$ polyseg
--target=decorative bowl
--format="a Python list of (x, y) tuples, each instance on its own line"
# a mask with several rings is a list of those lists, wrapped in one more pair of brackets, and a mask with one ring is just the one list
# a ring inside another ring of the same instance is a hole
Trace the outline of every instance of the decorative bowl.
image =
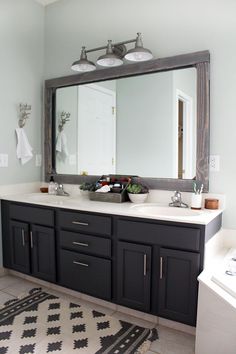
[(148, 193), (138, 194), (134, 194), (128, 193), (129, 198), (132, 203), (137, 203), (135, 204), (143, 203), (145, 202), (148, 196)]

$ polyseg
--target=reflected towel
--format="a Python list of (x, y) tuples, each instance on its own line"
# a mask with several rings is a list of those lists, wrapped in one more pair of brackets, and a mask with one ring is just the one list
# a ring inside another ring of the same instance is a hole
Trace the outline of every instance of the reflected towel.
[(28, 139), (25, 132), (23, 128), (16, 128), (17, 140), (17, 148), (16, 150), (17, 158), (21, 160), (22, 165), (23, 165), (29, 161), (33, 156), (34, 155), (32, 153), (33, 149), (29, 143)]
[(56, 151), (62, 153), (67, 157), (69, 155), (67, 145), (67, 139), (66, 134), (62, 131), (60, 132), (59, 132), (57, 137), (56, 144)]

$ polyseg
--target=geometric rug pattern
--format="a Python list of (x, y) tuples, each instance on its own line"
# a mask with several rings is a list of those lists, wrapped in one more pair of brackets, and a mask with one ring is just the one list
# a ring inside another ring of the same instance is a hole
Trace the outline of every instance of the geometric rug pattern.
[(21, 299), (16, 299), (8, 301), (0, 311), (0, 354), (28, 354), (32, 353), (39, 354), (51, 353), (66, 354), (76, 353), (81, 354), (142, 354), (147, 352), (152, 341), (158, 338), (156, 329), (151, 330), (122, 321), (87, 307), (67, 301), (66, 299), (57, 297), (39, 289), (32, 289), (27, 296)]

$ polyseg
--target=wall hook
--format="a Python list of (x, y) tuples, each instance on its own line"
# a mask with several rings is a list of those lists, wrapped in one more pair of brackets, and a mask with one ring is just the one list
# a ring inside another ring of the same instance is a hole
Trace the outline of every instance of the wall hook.
[(26, 119), (28, 119), (30, 114), (31, 114), (31, 105), (24, 104), (20, 103), (22, 104), (19, 104), (19, 108), (20, 114), (19, 122), (18, 123), (20, 128), (23, 128), (24, 127), (26, 123)]
[(66, 122), (70, 121), (70, 116), (72, 115), (68, 112), (62, 111), (60, 117), (60, 121), (58, 127), (59, 131), (61, 132), (63, 130), (64, 126), (66, 123)]

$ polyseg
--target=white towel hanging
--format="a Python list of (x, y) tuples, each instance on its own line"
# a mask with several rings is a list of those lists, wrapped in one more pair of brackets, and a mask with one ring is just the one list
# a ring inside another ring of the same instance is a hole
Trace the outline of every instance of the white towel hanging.
[(33, 149), (29, 143), (28, 139), (25, 132), (23, 128), (16, 128), (17, 140), (17, 148), (16, 150), (17, 158), (21, 160), (22, 165), (23, 165), (29, 161), (33, 156), (33, 152), (32, 154)]
[(65, 158), (66, 157), (69, 155), (68, 150), (67, 143), (67, 139), (66, 134), (62, 131), (60, 132), (59, 132), (57, 137), (56, 144), (56, 151), (60, 153), (64, 154)]

